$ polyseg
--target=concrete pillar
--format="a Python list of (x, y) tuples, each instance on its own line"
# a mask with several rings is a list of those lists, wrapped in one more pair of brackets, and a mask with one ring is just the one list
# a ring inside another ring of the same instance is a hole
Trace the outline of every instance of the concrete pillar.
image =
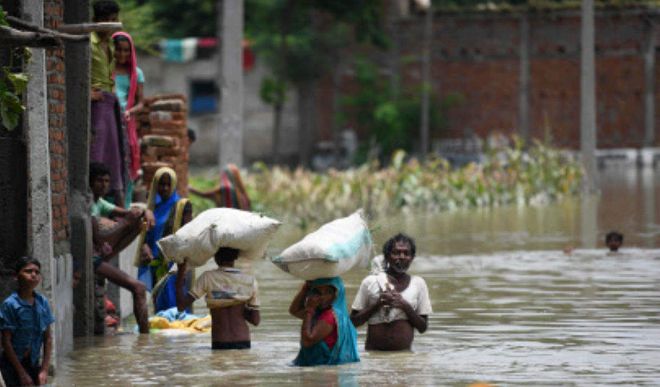
[(594, 0), (582, 0), (581, 41), (581, 69), (580, 76), (581, 92), (580, 121), (581, 137), (580, 135), (582, 161), (585, 169), (585, 176), (583, 186), (583, 190), (588, 193), (596, 191), (596, 160), (595, 156), (596, 142), (596, 124), (595, 65), (594, 10)]
[[(52, 223), (51, 190), (51, 175), (49, 144), (49, 129), (46, 68), (46, 54), (44, 49), (32, 50), (32, 57), (27, 66), (30, 77), (26, 98), (27, 113), (25, 117), (26, 139), (28, 155), (28, 193), (30, 207), (28, 223), (28, 250), (30, 255), (39, 259), (42, 263), (42, 279), (41, 291), (49, 299), (55, 320), (53, 328), (53, 363), (56, 368), (60, 357), (71, 350), (73, 346), (72, 335), (73, 316), (71, 282), (71, 255), (54, 256)], [(42, 27), (44, 18), (42, 1), (38, 0), (27, 0), (22, 3), (22, 19)]]
[(526, 11), (520, 16), (520, 51), (519, 96), (519, 132), (521, 137), (525, 142), (525, 144), (529, 144), (530, 136), (529, 114), (530, 88), (530, 35), (529, 18)]
[(243, 53), (242, 45), (243, 35), (243, 0), (218, 0), (218, 38), (222, 48), (220, 58), (220, 73), (221, 101), (219, 133), (219, 150), (218, 160), (220, 169), (228, 163), (233, 163), (239, 166), (243, 164)]
[(432, 87), (431, 68), (432, 59), (431, 52), (433, 33), (433, 8), (429, 1), (428, 8), (425, 10), (422, 57), (422, 88), (421, 105), (420, 152), (420, 157), (424, 160), (429, 150), (430, 104), (430, 95)]
[[(92, 264), (92, 244), (91, 221), (89, 210), (91, 195), (88, 188), (90, 129), (90, 54), (89, 43), (70, 43), (65, 44), (66, 90), (67, 105), (66, 114), (68, 147), (69, 209), (71, 232), (71, 253), (81, 272), (81, 280), (73, 295), (76, 316), (74, 320), (74, 336), (93, 335), (93, 324), (94, 278)], [(90, 0), (65, 0), (64, 23), (81, 23), (90, 21)]]
[(645, 29), (646, 37), (646, 42), (643, 55), (644, 63), (644, 82), (645, 84), (644, 91), (644, 147), (653, 147), (655, 142), (655, 65), (656, 47), (655, 26), (654, 19), (650, 18), (646, 23)]

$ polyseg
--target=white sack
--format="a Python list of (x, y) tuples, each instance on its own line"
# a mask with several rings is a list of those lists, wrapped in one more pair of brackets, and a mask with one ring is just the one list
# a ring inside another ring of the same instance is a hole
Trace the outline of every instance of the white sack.
[(363, 211), (359, 210), (347, 217), (338, 219), (324, 225), (314, 232), (306, 236), (300, 241), (284, 250), (281, 255), (273, 258), (272, 262), (282, 270), (302, 279), (309, 280), (339, 276), (351, 269), (356, 265), (364, 265), (368, 263), (372, 247), (371, 235), (363, 215)]
[(281, 224), (279, 221), (252, 212), (229, 208), (215, 208), (204, 211), (173, 234), (162, 239), (157, 242), (160, 250), (167, 259), (180, 263), (186, 258), (191, 267), (204, 265), (217, 251), (221, 247), (234, 248), (240, 250), (239, 257), (252, 259), (262, 257), (271, 238)]

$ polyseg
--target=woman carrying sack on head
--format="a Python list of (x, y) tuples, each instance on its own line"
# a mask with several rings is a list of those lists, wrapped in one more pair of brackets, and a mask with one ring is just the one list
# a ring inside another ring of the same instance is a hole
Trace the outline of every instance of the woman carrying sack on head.
[(249, 211), (251, 210), (251, 204), (240, 174), (240, 171), (236, 165), (232, 164), (228, 164), (223, 170), (220, 175), (219, 184), (213, 189), (206, 191), (201, 191), (192, 187), (188, 187), (189, 192), (207, 199), (214, 201), (216, 207), (234, 208)]
[[(152, 295), (156, 313), (176, 306), (176, 289), (175, 285), (176, 277), (169, 273), (173, 263), (166, 261), (160, 252), (157, 243), (159, 239), (174, 233), (192, 219), (192, 206), (188, 199), (181, 198), (176, 191), (177, 177), (175, 171), (170, 168), (164, 167), (157, 170), (152, 181), (148, 198), (148, 209), (152, 210), (155, 218), (155, 226), (147, 232), (143, 232), (140, 237), (141, 249), (137, 252), (135, 264), (139, 267), (138, 279), (144, 283)], [(190, 287), (190, 278), (185, 290)]]
[(336, 365), (360, 361), (357, 344), (357, 333), (350, 319), (346, 304), (344, 284), (341, 278), (336, 277), (307, 281), (293, 300), (289, 309), (290, 314), (303, 320), (301, 330), (301, 348), (293, 364), (299, 366)]

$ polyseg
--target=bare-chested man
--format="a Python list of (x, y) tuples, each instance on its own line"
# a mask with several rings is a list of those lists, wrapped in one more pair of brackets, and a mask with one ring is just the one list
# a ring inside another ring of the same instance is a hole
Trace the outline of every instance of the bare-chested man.
[(219, 269), (204, 272), (199, 278), (188, 294), (184, 294), (183, 287), (185, 277), (186, 263), (178, 265), (176, 288), (177, 307), (179, 311), (183, 311), (197, 299), (205, 295), (207, 304), (211, 312), (212, 324), (212, 349), (247, 349), (251, 347), (250, 334), (247, 321), (256, 327), (260, 321), (258, 290), (257, 280), (253, 276), (242, 272), (234, 267), (235, 260), (239, 257), (239, 250), (228, 248), (220, 248), (214, 257)]
[(387, 351), (410, 350), (414, 336), (414, 329), (423, 334), (428, 329), (428, 316), (432, 311), (427, 287), (425, 281), (419, 276), (410, 276), (407, 272), (414, 258), (416, 249), (414, 240), (403, 234), (397, 234), (385, 243), (383, 247), (383, 254), (385, 261), (385, 271), (380, 273), (367, 276), (362, 282), (352, 307), (351, 320), (356, 327), (368, 322), (367, 336), (365, 346), (366, 350), (380, 350)]

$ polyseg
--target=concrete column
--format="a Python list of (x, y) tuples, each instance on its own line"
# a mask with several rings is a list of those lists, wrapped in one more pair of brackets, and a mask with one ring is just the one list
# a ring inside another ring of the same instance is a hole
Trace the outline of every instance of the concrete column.
[(433, 8), (429, 1), (428, 8), (425, 10), (422, 57), (422, 88), (421, 105), (420, 152), (420, 156), (423, 161), (429, 150), (430, 104), (430, 94), (432, 89), (431, 66), (432, 60), (431, 51), (433, 35)]
[(220, 169), (228, 163), (233, 163), (239, 166), (243, 165), (243, 63), (242, 59), (243, 21), (243, 0), (218, 0), (218, 11), (222, 13), (218, 17), (218, 38), (221, 45), (220, 68), (221, 107), (220, 113), (218, 161)]
[[(89, 206), (91, 202), (91, 195), (88, 188), (90, 129), (90, 54), (89, 43), (65, 43), (66, 90), (66, 114), (68, 147), (69, 209), (71, 232), (71, 252), (74, 260), (78, 265), (82, 276), (80, 282), (73, 295), (76, 316), (74, 320), (74, 336), (93, 335), (93, 324), (94, 278), (92, 264), (92, 243), (91, 220), (89, 213)], [(90, 0), (65, 0), (64, 23), (75, 23), (88, 22), (90, 18)]]
[(581, 139), (581, 154), (582, 160), (585, 170), (585, 176), (583, 186), (584, 191), (590, 193), (596, 191), (596, 160), (595, 156), (596, 142), (596, 127), (595, 64), (594, 11), (594, 0), (582, 0), (581, 41), (581, 71), (580, 75), (581, 93), (580, 118)]
[(644, 147), (653, 147), (655, 142), (655, 65), (656, 47), (655, 26), (654, 19), (652, 18), (647, 21), (645, 30), (646, 34), (646, 44), (643, 55), (644, 61), (644, 81), (645, 85), (644, 96)]
[(528, 144), (530, 139), (529, 112), (530, 80), (530, 31), (528, 14), (526, 12), (521, 15), (520, 22), (520, 49), (519, 98), (519, 132), (522, 139)]
[[(50, 157), (49, 152), (48, 111), (46, 75), (45, 49), (34, 49), (27, 70), (30, 75), (27, 92), (25, 121), (28, 156), (28, 187), (30, 206), (28, 226), (28, 246), (29, 254), (41, 260), (43, 277), (42, 289), (48, 293), (51, 289), (50, 268), (47, 261), (53, 257), (53, 243), (51, 219)], [(37, 25), (43, 26), (43, 8), (41, 0), (27, 0), (22, 3), (22, 19)]]
[[(49, 299), (55, 320), (53, 327), (53, 363), (56, 368), (60, 357), (72, 349), (72, 325), (73, 319), (71, 283), (71, 260), (69, 255), (54, 256), (52, 223), (51, 188), (51, 169), (50, 164), (46, 61), (45, 49), (32, 50), (32, 57), (26, 68), (30, 75), (26, 99), (27, 112), (25, 121), (28, 157), (28, 190), (29, 194), (28, 245), (29, 254), (39, 259), (42, 263), (42, 292)], [(24, 20), (42, 26), (44, 18), (42, 0), (27, 0), (22, 3), (23, 8), (22, 16)]]

